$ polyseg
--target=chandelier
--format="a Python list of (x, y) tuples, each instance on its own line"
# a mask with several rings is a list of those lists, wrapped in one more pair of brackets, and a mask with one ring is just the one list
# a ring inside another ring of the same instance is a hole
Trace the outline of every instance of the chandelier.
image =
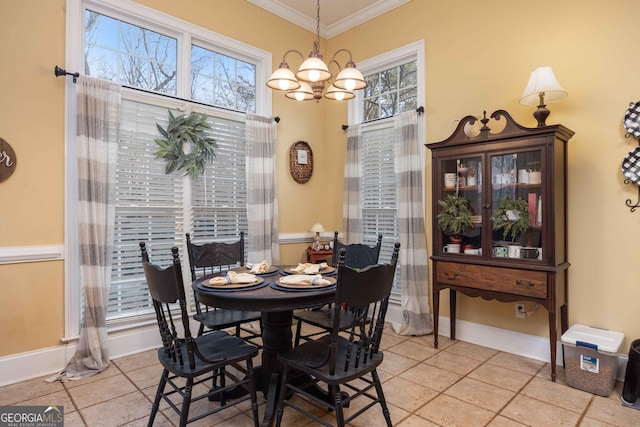
[[(310, 100), (319, 101), (323, 96), (328, 99), (337, 100), (347, 100), (355, 97), (354, 91), (364, 89), (367, 85), (362, 74), (356, 67), (350, 51), (346, 49), (340, 49), (335, 52), (330, 62), (325, 63), (319, 50), (320, 36), (320, 0), (317, 0), (316, 39), (307, 59), (297, 50), (290, 50), (285, 53), (278, 69), (273, 72), (266, 85), (272, 89), (285, 91), (285, 97), (299, 101)], [(297, 53), (303, 61), (298, 71), (294, 75), (285, 59), (289, 53)], [(344, 52), (350, 56), (343, 69), (336, 60), (336, 56)], [(338, 73), (334, 76), (330, 70), (331, 65), (336, 66)], [(325, 84), (330, 85), (325, 92)]]

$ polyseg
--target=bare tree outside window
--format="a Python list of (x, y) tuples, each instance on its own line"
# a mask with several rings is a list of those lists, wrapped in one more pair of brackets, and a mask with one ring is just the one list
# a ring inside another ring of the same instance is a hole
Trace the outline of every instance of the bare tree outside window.
[(417, 108), (417, 61), (412, 62), (369, 75), (365, 77), (368, 85), (364, 93), (364, 122), (384, 118), (392, 117), (399, 113)]
[[(84, 73), (99, 78), (115, 81), (128, 86), (174, 96), (177, 94), (177, 54), (178, 44), (177, 39), (91, 11), (85, 10), (85, 44)], [(215, 106), (246, 112), (255, 112), (256, 82), (256, 65), (194, 45), (191, 48), (191, 99)]]

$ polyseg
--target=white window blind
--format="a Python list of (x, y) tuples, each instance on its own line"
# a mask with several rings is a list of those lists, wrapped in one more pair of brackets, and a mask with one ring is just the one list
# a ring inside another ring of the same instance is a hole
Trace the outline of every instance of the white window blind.
[[(362, 162), (362, 192), (363, 238), (364, 242), (371, 245), (375, 244), (378, 234), (383, 234), (383, 242), (380, 254), (380, 262), (389, 262), (393, 252), (393, 245), (398, 239), (397, 213), (396, 206), (396, 183), (394, 165), (394, 146), (393, 142), (394, 134), (393, 122), (389, 122), (388, 126), (381, 126), (365, 125), (362, 134), (362, 148), (361, 152)], [(397, 271), (395, 283), (399, 283)], [(394, 283), (394, 291), (399, 291)]]
[[(156, 145), (154, 141), (159, 135), (156, 124), (166, 127), (168, 119), (167, 108), (138, 101), (123, 100), (116, 178), (116, 215), (112, 278), (107, 313), (107, 322), (153, 314), (153, 309), (142, 269), (139, 246), (141, 240), (147, 244), (152, 262), (162, 266), (171, 265), (171, 246), (179, 247), (184, 272), (188, 272), (189, 260), (183, 249), (185, 234), (190, 228), (197, 241), (232, 240), (247, 226), (244, 127), (244, 122), (209, 116), (208, 122), (212, 127), (208, 132), (217, 142), (218, 146), (213, 164), (208, 165), (204, 174), (195, 181), (176, 172), (166, 176), (164, 160), (155, 158)], [(182, 113), (174, 110), (175, 115)]]
[(191, 209), (193, 236), (194, 242), (217, 240), (238, 240), (240, 231), (247, 232), (247, 225), (246, 202), (247, 198), (245, 165), (246, 161), (246, 153), (244, 141), (245, 123), (221, 118), (210, 117), (208, 121), (212, 128), (211, 133), (216, 140), (218, 147), (213, 164), (208, 166), (205, 173), (192, 183), (191, 198)]
[(154, 263), (167, 266), (171, 263), (171, 247), (175, 245), (181, 246), (183, 237), (179, 230), (183, 223), (183, 190), (180, 174), (164, 174), (164, 161), (156, 159), (154, 154), (157, 149), (154, 139), (158, 137), (157, 122), (165, 128), (168, 120), (167, 108), (124, 99), (122, 105), (116, 177), (116, 212), (112, 274), (112, 280), (107, 311), (107, 320), (152, 313), (153, 309), (142, 270), (139, 246), (141, 240), (149, 246)]

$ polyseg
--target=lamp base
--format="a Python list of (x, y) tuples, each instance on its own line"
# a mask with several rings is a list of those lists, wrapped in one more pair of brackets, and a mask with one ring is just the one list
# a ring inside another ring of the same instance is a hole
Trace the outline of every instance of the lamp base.
[(545, 107), (547, 106), (543, 104), (539, 104), (537, 108), (533, 115), (536, 119), (538, 123), (537, 127), (542, 127), (546, 126), (546, 120), (547, 118), (550, 114), (550, 110)]

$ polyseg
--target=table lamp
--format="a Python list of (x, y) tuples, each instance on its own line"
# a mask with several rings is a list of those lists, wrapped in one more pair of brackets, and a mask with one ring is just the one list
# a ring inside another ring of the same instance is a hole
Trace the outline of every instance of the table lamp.
[(534, 113), (534, 116), (538, 122), (538, 127), (542, 127), (547, 126), (545, 122), (550, 113), (545, 103), (552, 103), (561, 100), (569, 94), (560, 86), (553, 73), (551, 67), (539, 67), (532, 72), (528, 83), (520, 99), (520, 103), (524, 105), (537, 105), (537, 109)]
[(325, 231), (324, 227), (323, 226), (320, 222), (316, 222), (312, 227), (310, 230), (311, 231), (316, 233), (315, 236), (315, 240), (317, 243), (320, 239), (320, 233)]

